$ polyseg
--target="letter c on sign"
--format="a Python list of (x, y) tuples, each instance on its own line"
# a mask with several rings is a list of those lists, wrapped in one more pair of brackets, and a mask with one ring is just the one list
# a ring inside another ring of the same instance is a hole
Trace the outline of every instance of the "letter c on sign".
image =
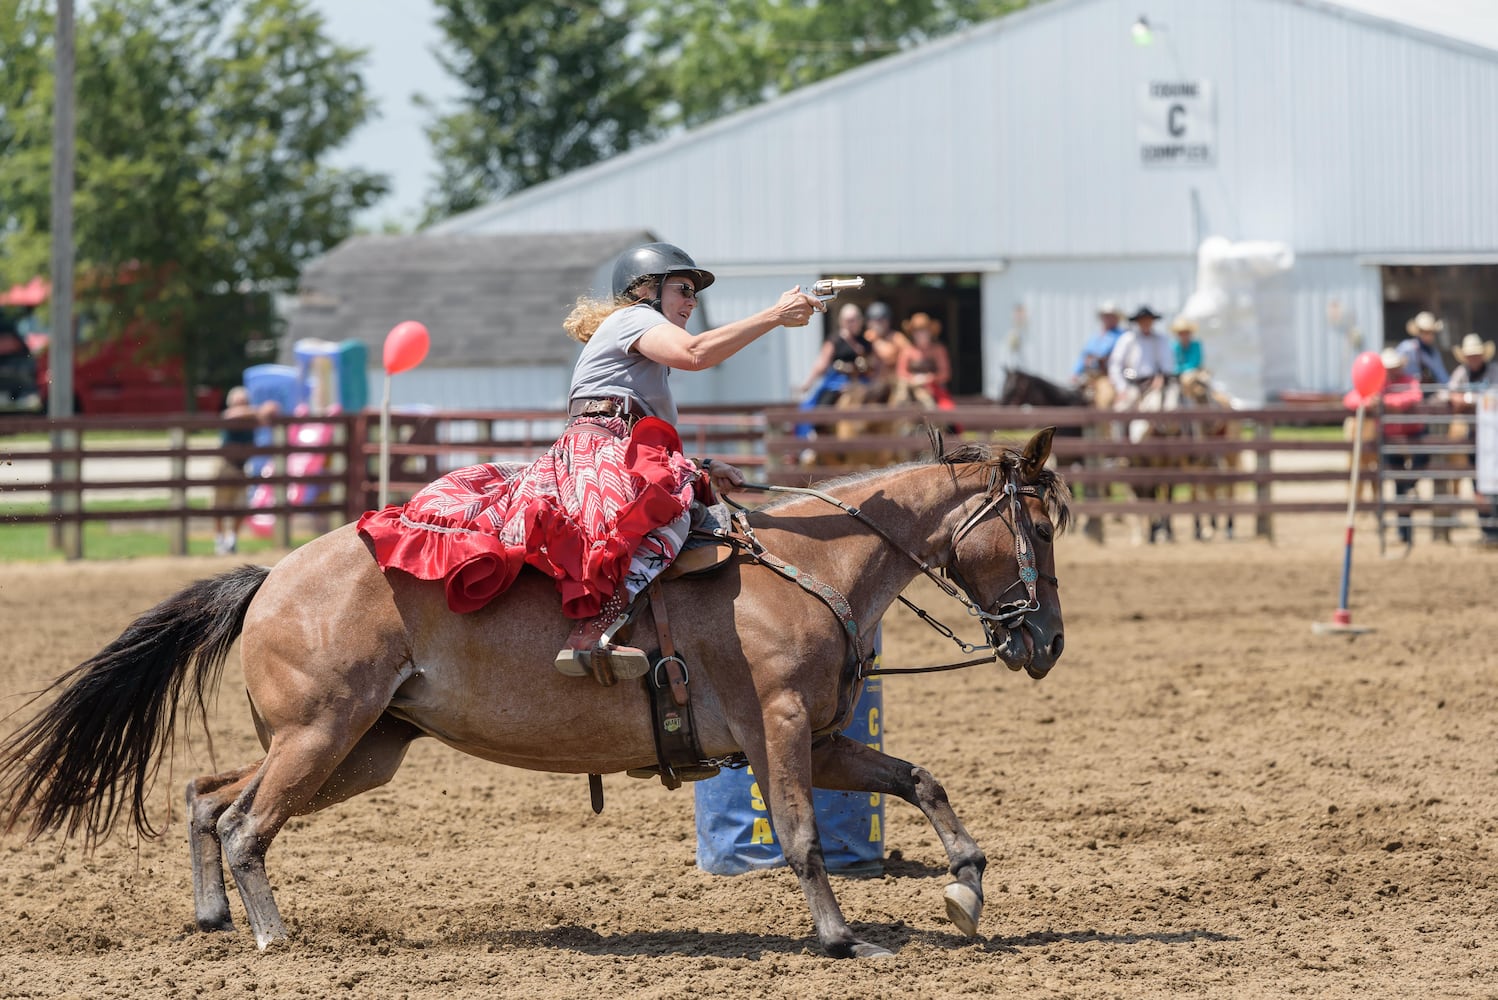
[(868, 712), (868, 730), (871, 737), (879, 736), (879, 708), (870, 708)]
[(1183, 120), (1186, 110), (1184, 106), (1179, 104), (1174, 104), (1169, 108), (1167, 126), (1169, 134), (1174, 137), (1178, 138), (1185, 134), (1186, 128)]

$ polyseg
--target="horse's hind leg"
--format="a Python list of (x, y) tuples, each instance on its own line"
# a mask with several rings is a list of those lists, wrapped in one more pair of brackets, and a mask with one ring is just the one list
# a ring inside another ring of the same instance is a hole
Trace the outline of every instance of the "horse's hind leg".
[(307, 724), (276, 729), (266, 757), (232, 805), (224, 809), (216, 827), (224, 854), (234, 878), (260, 950), (287, 936), (265, 869), (265, 855), (276, 834), (292, 816), (309, 813), (388, 781), (402, 761), (407, 744), (418, 733), (413, 726), (386, 716), (367, 721), (365, 713), (381, 710), (367, 702), (360, 706), (340, 706)]
[(984, 904), (982, 880), (987, 858), (953, 811), (943, 787), (926, 769), (886, 754), (839, 734), (819, 744), (813, 751), (814, 782), (816, 787), (839, 790), (879, 792), (894, 795), (915, 806), (930, 820), (949, 858), (949, 870), (956, 880), (944, 889), (948, 917), (965, 935), (975, 936)]
[(198, 777), (189, 782), (186, 789), (187, 815), (196, 922), (199, 929), (205, 931), (233, 931), (222, 861), (222, 849), (217, 830), (218, 820), (241, 790), (243, 785), (260, 766), (258, 762), (240, 769), (217, 775)]

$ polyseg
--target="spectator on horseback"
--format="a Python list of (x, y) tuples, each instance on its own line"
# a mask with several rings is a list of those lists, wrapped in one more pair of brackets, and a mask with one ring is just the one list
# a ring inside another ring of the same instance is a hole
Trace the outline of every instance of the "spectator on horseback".
[(1176, 341), (1173, 347), (1174, 369), (1178, 377), (1201, 369), (1204, 365), (1203, 348), (1201, 342), (1194, 337), (1198, 328), (1195, 322), (1184, 316), (1178, 316), (1170, 325), (1170, 331), (1176, 335)]
[[(1386, 444), (1394, 446), (1383, 450), (1383, 467), (1395, 472), (1396, 522), (1401, 551), (1390, 554), (1397, 556), (1407, 555), (1413, 544), (1412, 507), (1402, 502), (1403, 498), (1413, 493), (1419, 477), (1412, 475), (1429, 465), (1429, 454), (1409, 454), (1403, 449), (1422, 440), (1426, 424), (1421, 420), (1398, 419), (1399, 415), (1415, 411), (1423, 401), (1420, 378), (1406, 370), (1406, 357), (1394, 348), (1385, 348), (1380, 355), (1387, 377), (1384, 389), (1375, 399), (1381, 400), (1383, 413), (1383, 433)], [(1363, 403), (1371, 402), (1354, 389), (1344, 396), (1344, 406), (1354, 410)]]
[(1133, 409), (1145, 395), (1162, 390), (1167, 379), (1174, 371), (1173, 346), (1154, 330), (1154, 322), (1162, 317), (1146, 305), (1141, 305), (1129, 318), (1134, 327), (1122, 335), (1109, 355), (1108, 375), (1117, 394), (1115, 409)]
[(1450, 377), (1436, 342), (1437, 335), (1444, 330), (1444, 323), (1427, 311), (1421, 311), (1405, 325), (1409, 336), (1398, 344), (1397, 349), (1404, 360), (1404, 370), (1425, 385), (1445, 385)]
[(478, 610), (511, 585), (526, 564), (555, 579), (564, 614), (577, 624), (555, 660), (556, 670), (570, 676), (596, 675), (606, 682), (641, 677), (649, 665), (643, 650), (604, 643), (604, 635), (636, 595), (676, 557), (689, 530), (692, 502), (743, 484), (743, 473), (725, 462), (697, 465), (685, 457), (674, 425), (678, 415), (668, 377), (674, 369), (698, 371), (713, 367), (779, 326), (802, 327), (825, 306), (798, 286), (785, 291), (774, 304), (750, 316), (693, 336), (685, 329), (701, 294), (715, 278), (677, 246), (652, 242), (625, 251), (616, 260), (608, 299), (580, 299), (562, 325), (583, 346), (570, 381), (568, 425), (546, 454), (522, 470), (486, 464), (458, 470), (425, 488), (404, 505), (364, 514), (357, 528), (372, 544), (382, 569), (400, 568), (423, 580), (444, 580), (449, 609), (459, 612)]
[(900, 351), (896, 366), (896, 392), (891, 402), (917, 401), (922, 405), (950, 409), (954, 407), (948, 388), (951, 373), (950, 358), (946, 347), (939, 339), (941, 324), (924, 312), (916, 312), (903, 325), (910, 342)]
[[(1459, 362), (1442, 395), (1454, 414), (1475, 414), (1478, 394), (1490, 388), (1498, 388), (1498, 363), (1494, 362), (1495, 346), (1492, 341), (1484, 341), (1478, 334), (1467, 334), (1453, 353)], [(1485, 496), (1477, 493), (1475, 478), (1473, 488), (1483, 545), (1498, 546), (1498, 496)], [(1461, 439), (1469, 446), (1468, 460), (1475, 469), (1475, 423), (1469, 419), (1461, 425)]]
[(1124, 331), (1120, 321), (1121, 309), (1114, 301), (1104, 301), (1098, 308), (1097, 315), (1102, 329), (1090, 338), (1084, 345), (1073, 368), (1072, 378), (1073, 384), (1083, 384), (1108, 373), (1109, 359)]
[(909, 343), (905, 335), (893, 327), (893, 316), (891, 308), (885, 302), (874, 302), (864, 311), (867, 324), (863, 339), (871, 346), (877, 363), (876, 370), (878, 377), (891, 380), (896, 372), (900, 354)]
[(866, 380), (877, 364), (873, 347), (864, 339), (864, 313), (857, 304), (847, 303), (839, 310), (837, 330), (824, 340), (817, 360), (797, 391), (805, 397), (801, 408), (833, 405), (851, 382)]

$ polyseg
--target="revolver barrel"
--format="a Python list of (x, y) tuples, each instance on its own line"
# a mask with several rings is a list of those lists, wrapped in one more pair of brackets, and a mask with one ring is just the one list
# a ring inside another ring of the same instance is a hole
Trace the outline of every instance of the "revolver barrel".
[(819, 280), (812, 285), (811, 293), (820, 300), (826, 302), (837, 296), (840, 292), (860, 289), (866, 284), (862, 276), (842, 279), (835, 278)]

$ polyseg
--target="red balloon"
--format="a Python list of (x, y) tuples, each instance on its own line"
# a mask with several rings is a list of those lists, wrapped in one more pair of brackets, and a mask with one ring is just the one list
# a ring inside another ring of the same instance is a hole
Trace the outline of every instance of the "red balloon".
[(430, 342), (428, 330), (422, 323), (415, 321), (403, 321), (395, 326), (387, 335), (383, 348), (383, 362), (386, 373), (392, 375), (412, 369), (421, 363), (428, 353)]
[(1352, 380), (1354, 388), (1364, 399), (1377, 395), (1386, 385), (1387, 373), (1379, 353), (1368, 350), (1358, 355), (1352, 366)]

